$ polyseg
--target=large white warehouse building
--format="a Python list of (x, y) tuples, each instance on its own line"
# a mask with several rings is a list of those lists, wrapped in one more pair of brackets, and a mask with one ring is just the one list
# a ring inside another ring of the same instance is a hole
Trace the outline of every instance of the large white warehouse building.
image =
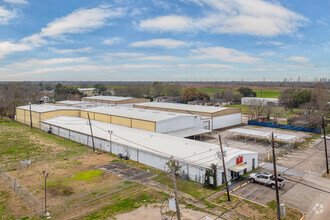
[(101, 106), (99, 107), (85, 109), (80, 111), (80, 116), (87, 119), (89, 114), (90, 119), (124, 126), (162, 133), (166, 133), (170, 132), (181, 131), (177, 134), (183, 134), (182, 138), (183, 137), (187, 137), (195, 135), (198, 135), (209, 132), (211, 131), (209, 130), (202, 129), (202, 117), (195, 115), (151, 110), (139, 109), (135, 108), (121, 107), (116, 106), (110, 107)]
[[(95, 148), (103, 150), (115, 154), (122, 154), (130, 159), (138, 162), (158, 169), (167, 170), (166, 162), (172, 158), (178, 162), (180, 166), (180, 174), (184, 174), (191, 180), (198, 181), (204, 184), (206, 171), (211, 169), (212, 163), (217, 165), (216, 175), (217, 185), (221, 185), (224, 183), (222, 163), (218, 158), (219, 146), (211, 144), (158, 133), (116, 125), (92, 120), (91, 124), (93, 129)], [(93, 146), (90, 130), (87, 119), (75, 117), (60, 116), (52, 119), (47, 119), (42, 122), (41, 129), (45, 131), (50, 131), (54, 134), (89, 146)], [(226, 168), (228, 169), (227, 176), (229, 180), (234, 178), (239, 174), (250, 171), (258, 166), (258, 153), (228, 147), (224, 147)], [(211, 185), (214, 178), (210, 177)]]
[(203, 124), (203, 128), (211, 130), (219, 129), (241, 124), (241, 109), (210, 106), (206, 106), (183, 104), (176, 103), (154, 102), (147, 103), (139, 103), (133, 105), (134, 108), (147, 109), (165, 111), (169, 112), (184, 113), (189, 114), (198, 115), (202, 116)]

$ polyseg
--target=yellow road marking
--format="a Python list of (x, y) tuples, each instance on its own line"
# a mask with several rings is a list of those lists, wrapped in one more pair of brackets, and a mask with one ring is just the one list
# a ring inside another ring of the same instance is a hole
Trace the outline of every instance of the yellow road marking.
[[(237, 196), (236, 199), (234, 199), (235, 202), (238, 198)], [(242, 193), (242, 192), (238, 195), (239, 197)]]

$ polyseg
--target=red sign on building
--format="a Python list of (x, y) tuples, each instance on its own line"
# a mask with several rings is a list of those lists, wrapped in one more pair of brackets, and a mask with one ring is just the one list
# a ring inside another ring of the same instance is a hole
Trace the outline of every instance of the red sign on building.
[(243, 156), (240, 156), (236, 158), (236, 164), (244, 163), (243, 162)]

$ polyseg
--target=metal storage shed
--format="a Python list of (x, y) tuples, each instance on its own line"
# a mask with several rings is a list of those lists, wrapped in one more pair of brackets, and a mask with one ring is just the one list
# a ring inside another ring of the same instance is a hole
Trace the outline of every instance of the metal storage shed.
[(150, 102), (150, 100), (149, 99), (145, 99), (129, 97), (110, 96), (93, 96), (89, 97), (84, 97), (83, 96), (82, 101), (93, 103), (97, 106), (105, 106), (129, 104), (135, 103), (139, 103)]
[(113, 106), (115, 107), (108, 107), (102, 106), (98, 107), (81, 110), (81, 117), (87, 119), (89, 112), (90, 119), (124, 126), (134, 128), (142, 129), (155, 132), (164, 133), (195, 128), (199, 128), (199, 130), (203, 130), (200, 133), (211, 132), (202, 128), (201, 116), (197, 116), (189, 114), (174, 113), (152, 110), (148, 110), (132, 108)]
[[(222, 162), (217, 158), (219, 147), (216, 145), (167, 135), (148, 131), (110, 124), (93, 120), (91, 123), (93, 131), (95, 148), (115, 154), (122, 154), (130, 159), (138, 162), (158, 169), (167, 170), (166, 162), (172, 158), (180, 163), (180, 173), (188, 176), (190, 180), (200, 181), (203, 184), (205, 177), (205, 171), (210, 169), (212, 163), (217, 165), (217, 185), (224, 184), (223, 175)], [(44, 120), (42, 123), (41, 129), (45, 131), (51, 130), (53, 134), (90, 146), (92, 146), (92, 140), (90, 130), (87, 119), (72, 117), (61, 116), (55, 118)], [(236, 171), (227, 172), (229, 180), (240, 174), (250, 171), (258, 166), (258, 153), (228, 147), (224, 147), (226, 168), (229, 170), (234, 167)], [(241, 163), (245, 163), (243, 170), (237, 170), (235, 166)]]
[[(52, 105), (48, 104), (44, 104), (40, 105), (31, 105), (31, 109), (32, 126), (38, 128), (40, 128), (42, 120), (54, 117), (61, 116), (72, 116), (79, 117), (80, 114), (79, 109), (65, 106)], [(31, 121), (30, 120), (30, 105), (25, 105), (27, 106), (20, 106), (16, 108), (16, 121), (28, 125), (30, 125)]]
[(185, 104), (174, 103), (154, 102), (150, 102), (148, 103), (142, 103), (134, 104), (133, 107), (136, 108), (157, 110), (170, 112), (183, 113), (203, 116), (203, 128), (212, 130), (223, 128), (241, 124), (241, 109), (210, 106), (193, 105)]

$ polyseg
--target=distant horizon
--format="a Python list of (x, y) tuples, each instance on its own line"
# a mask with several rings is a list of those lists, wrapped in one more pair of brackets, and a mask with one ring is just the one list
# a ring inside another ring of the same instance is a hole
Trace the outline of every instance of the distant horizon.
[(103, 81), (218, 81), (222, 80), (239, 81), (243, 78), (244, 81), (283, 81), (283, 79), (301, 81), (314, 81), (315, 77), (320, 78), (330, 78), (330, 19), (329, 14), (330, 2), (319, 0), (312, 1), (258, 0), (249, 1), (243, 0), (180, 0), (176, 1), (164, 0), (132, 0), (107, 2), (103, 0), (74, 0), (70, 1), (56, 0), (42, 1), (20, 0), (8, 0), (0, 2), (0, 81)]

